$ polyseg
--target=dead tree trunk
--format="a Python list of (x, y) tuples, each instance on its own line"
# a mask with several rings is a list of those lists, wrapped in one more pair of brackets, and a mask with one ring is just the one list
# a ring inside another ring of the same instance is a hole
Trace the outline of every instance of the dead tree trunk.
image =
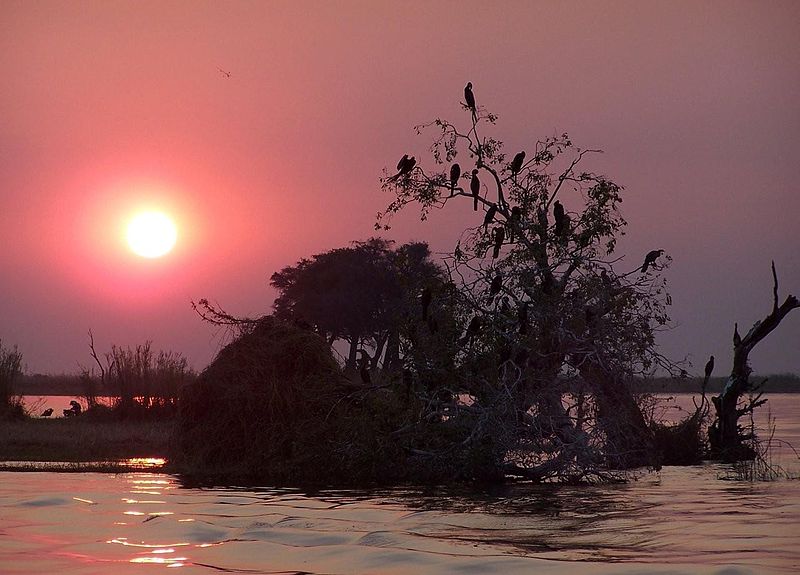
[(767, 401), (759, 395), (740, 408), (739, 401), (744, 395), (757, 391), (763, 383), (754, 385), (750, 382), (751, 369), (748, 360), (749, 354), (756, 345), (775, 329), (790, 311), (800, 306), (797, 298), (790, 294), (779, 307), (778, 302), (778, 281), (773, 260), (772, 264), (773, 286), (773, 308), (770, 314), (762, 320), (755, 323), (743, 338), (738, 334), (738, 326), (735, 325), (733, 338), (734, 354), (732, 371), (721, 393), (712, 399), (716, 414), (715, 420), (709, 430), (709, 438), (712, 459), (719, 459), (725, 461), (736, 461), (753, 457), (753, 450), (743, 442), (752, 437), (744, 434), (738, 424), (739, 419)]

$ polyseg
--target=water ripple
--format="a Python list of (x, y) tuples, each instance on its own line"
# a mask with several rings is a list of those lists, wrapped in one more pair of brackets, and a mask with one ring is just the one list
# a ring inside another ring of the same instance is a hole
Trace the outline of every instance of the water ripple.
[(174, 477), (154, 473), (104, 474), (0, 473), (0, 564), (4, 575), (56, 572), (89, 575), (112, 572), (126, 574), (157, 566), (189, 573), (302, 573), (319, 575), (429, 573), (748, 573), (794, 573), (800, 569), (800, 533), (796, 527), (800, 511), (800, 482), (733, 484), (717, 479), (719, 468), (708, 466), (696, 468), (667, 468), (658, 474), (627, 485), (572, 487), (513, 485), (487, 490), (413, 488), (365, 491), (324, 491), (305, 494), (296, 490), (223, 488), (183, 489)]

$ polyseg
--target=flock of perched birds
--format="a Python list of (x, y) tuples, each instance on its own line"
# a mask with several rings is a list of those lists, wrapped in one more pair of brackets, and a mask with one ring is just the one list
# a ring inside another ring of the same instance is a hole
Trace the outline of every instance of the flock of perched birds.
[[(449, 172), (449, 186), (451, 195), (456, 195), (456, 190), (472, 197), (474, 211), (478, 212), (481, 194), (481, 182), (479, 176), (479, 165), (472, 169), (470, 174), (469, 195), (457, 185), (462, 176), (462, 167), (457, 163), (452, 163)], [(507, 240), (513, 242), (514, 230), (518, 228), (522, 215), (521, 207), (516, 206), (511, 208), (509, 222), (505, 225), (495, 227), (491, 230), (492, 250), (492, 259), (498, 258), (502, 247)], [(570, 230), (570, 218), (563, 205), (557, 198), (553, 203), (554, 237), (563, 241)], [(402, 179), (408, 179), (417, 166), (416, 157), (404, 154), (397, 164), (397, 173), (387, 179), (392, 182)], [(435, 323), (430, 316), (430, 307), (432, 300), (431, 288), (424, 288), (420, 298), (422, 309), (422, 321), (427, 322), (432, 331)], [(472, 83), (468, 82), (464, 89), (464, 107), (470, 111), (474, 123), (478, 118), (477, 106)], [(526, 152), (524, 150), (517, 153), (507, 167), (510, 177), (516, 182), (517, 176), (525, 165)], [(482, 319), (476, 315), (471, 320), (464, 335), (458, 342), (462, 345), (469, 343), (481, 330)], [(658, 269), (658, 259), (665, 252), (662, 248), (647, 253), (639, 270), (643, 274), (652, 268)], [(484, 232), (493, 223), (500, 208), (497, 203), (490, 203), (484, 215), (483, 224)], [(503, 274), (498, 273), (491, 278), (488, 294), (491, 298), (497, 295), (502, 291)], [(528, 316), (528, 308), (526, 303), (518, 309), (519, 331), (522, 335), (527, 332)], [(543, 225), (547, 225), (546, 212), (539, 216)], [(608, 275), (603, 271), (602, 275), (605, 279)], [(713, 370), (713, 357), (710, 365)]]
[[(557, 238), (564, 238), (570, 229), (570, 219), (563, 205), (559, 200), (554, 200), (553, 205), (553, 215), (555, 224), (553, 232)], [(493, 250), (492, 254), (493, 258), (499, 257), (500, 249), (506, 240), (513, 241), (514, 225), (510, 225), (507, 232), (506, 227), (497, 227), (492, 229)], [(415, 157), (404, 154), (397, 164), (397, 173), (387, 180), (394, 181), (409, 176), (418, 164)], [(473, 210), (478, 212), (481, 189), (481, 184), (478, 167), (471, 170), (470, 181), (470, 194), (473, 200)], [(467, 82), (464, 91), (464, 106), (471, 112), (473, 121), (477, 121), (477, 109), (472, 82)], [(523, 150), (517, 153), (508, 165), (508, 170), (512, 178), (516, 178), (517, 174), (523, 169), (527, 152)], [(661, 249), (648, 252), (640, 269), (641, 273), (645, 273), (652, 267), (656, 267), (658, 258), (665, 252)], [(453, 163), (450, 168), (449, 175), (449, 182), (451, 194), (455, 194), (458, 182), (462, 175), (462, 167), (457, 163)], [(492, 202), (484, 215), (483, 226), (485, 230), (493, 222), (498, 211), (498, 205)], [(519, 206), (511, 208), (511, 222), (520, 220), (522, 214)]]

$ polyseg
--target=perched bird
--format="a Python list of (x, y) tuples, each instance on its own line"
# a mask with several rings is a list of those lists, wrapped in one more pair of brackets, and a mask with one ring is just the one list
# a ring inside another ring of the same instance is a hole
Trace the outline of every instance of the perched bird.
[(363, 383), (367, 385), (371, 385), (371, 377), (367, 365), (364, 363), (360, 369), (360, 377)]
[(735, 327), (734, 331), (733, 340), (734, 346), (737, 347), (741, 344), (741, 337), (738, 332), (738, 323), (735, 323)]
[(505, 236), (505, 231), (503, 227), (495, 227), (493, 230), (494, 247), (493, 248), (493, 259), (499, 257), (500, 250), (503, 244)]
[(662, 249), (649, 251), (646, 256), (643, 264), (641, 269), (641, 273), (645, 273), (650, 265), (654, 265), (657, 259), (665, 251)]
[(416, 160), (414, 156), (410, 157), (406, 154), (404, 154), (397, 164), (398, 173), (390, 178), (389, 178), (391, 182), (401, 177), (406, 175), (412, 171), (416, 164)]
[(493, 220), (498, 208), (496, 204), (491, 204), (485, 215), (483, 223), (485, 229)]
[(406, 396), (409, 396), (413, 388), (413, 373), (408, 369), (403, 369), (402, 374), (402, 381)]
[(509, 238), (509, 241), (514, 241), (514, 237), (515, 229), (520, 226), (522, 214), (520, 206), (514, 206), (511, 210), (509, 225), (509, 230), (508, 234)]
[(507, 296), (504, 296), (502, 299), (500, 309), (503, 314), (506, 314), (510, 312), (510, 307), (509, 300)]
[(491, 297), (499, 293), (502, 287), (502, 275), (498, 273), (492, 280), (490, 285), (489, 294)]
[(523, 303), (520, 307), (518, 311), (519, 334), (523, 335), (527, 334), (528, 322), (528, 303)]
[(593, 327), (595, 322), (597, 318), (597, 313), (594, 308), (590, 306), (586, 306), (584, 311), (585, 313), (585, 324), (587, 328)]
[(560, 226), (557, 225), (555, 230), (558, 237), (562, 240), (566, 239), (567, 234), (570, 230), (570, 222), (571, 222), (569, 214), (565, 214), (561, 222)]
[(422, 321), (427, 321), (428, 317), (428, 312), (429, 306), (432, 300), (432, 294), (431, 289), (427, 287), (423, 289), (421, 294), (422, 316)]
[(546, 230), (549, 224), (547, 211), (544, 209), (537, 209), (537, 220), (539, 225), (542, 230)]
[(710, 377), (712, 373), (714, 368), (714, 364), (715, 360), (713, 355), (711, 355), (705, 367), (705, 380), (707, 381)]
[(478, 176), (478, 170), (473, 168), (472, 172), (472, 176), (470, 184), (470, 187), (473, 198), (474, 204), (473, 202), (474, 211), (478, 211), (478, 203), (480, 192), (480, 182)]
[(505, 344), (500, 347), (498, 355), (499, 355), (498, 360), (498, 365), (500, 366), (510, 360), (512, 356), (512, 352), (511, 347), (507, 344)]
[(565, 213), (564, 207), (559, 200), (556, 200), (553, 207), (554, 217), (556, 221), (556, 225), (558, 225), (558, 220), (564, 217)]
[(557, 200), (556, 200), (553, 207), (555, 223), (555, 228), (554, 232), (557, 237), (562, 237), (568, 229), (568, 220), (563, 205)]
[(520, 368), (526, 367), (528, 361), (529, 353), (528, 348), (521, 348), (517, 353), (514, 359), (514, 363)]
[(451, 193), (454, 192), (456, 185), (461, 174), (461, 169), (459, 163), (454, 163), (450, 169), (450, 175)]
[(41, 417), (50, 417), (52, 414), (54, 410), (53, 408), (49, 408), (42, 412)]
[(368, 385), (371, 384), (371, 378), (369, 370), (369, 356), (364, 350), (360, 350), (361, 356), (359, 363), (360, 367), (359, 371), (362, 382), (363, 383)]
[(467, 107), (471, 110), (472, 114), (473, 121), (477, 119), (477, 114), (475, 98), (472, 89), (472, 83), (468, 82), (464, 90), (464, 94), (465, 100)]
[(516, 175), (520, 170), (523, 164), (526, 155), (526, 151), (522, 151), (517, 153), (512, 161), (509, 166), (509, 170), (511, 171), (512, 175)]
[(481, 320), (479, 316), (474, 316), (471, 320), (463, 337), (459, 341), (459, 345), (464, 345), (471, 341), (480, 331), (481, 327)]

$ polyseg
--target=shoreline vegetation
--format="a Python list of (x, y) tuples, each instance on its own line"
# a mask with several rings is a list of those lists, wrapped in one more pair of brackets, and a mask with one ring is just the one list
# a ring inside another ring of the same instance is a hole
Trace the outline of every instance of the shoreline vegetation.
[[(182, 469), (171, 462), (176, 449), (174, 442), (177, 420), (175, 414), (163, 414), (157, 417), (120, 419), (113, 416), (102, 403), (113, 403), (114, 398), (95, 398), (102, 402), (93, 412), (88, 412), (79, 417), (41, 417), (34, 411), (29, 418), (0, 420), (0, 471), (24, 472), (28, 471), (95, 472), (116, 473), (147, 470), (180, 473)], [(19, 375), (15, 388), (18, 394), (33, 398), (45, 396), (82, 397), (85, 385), (77, 375), (45, 375)], [(634, 391), (645, 394), (657, 394), (684, 393), (699, 396), (703, 378), (649, 378), (635, 381)], [(767, 376), (766, 392), (772, 394), (800, 392), (800, 377), (792, 373)], [(711, 378), (707, 387), (707, 393), (720, 393), (725, 378)], [(222, 479), (225, 474), (210, 473), (203, 476), (191, 473), (201, 481), (215, 481), (215, 475)], [(150, 460), (155, 458), (165, 460), (159, 464), (142, 465), (137, 459)], [(232, 475), (226, 479), (247, 481), (251, 478), (246, 474)]]
[[(767, 401), (764, 392), (799, 391), (798, 376), (753, 377), (748, 355), (800, 302), (791, 294), (779, 305), (778, 275), (773, 261), (773, 310), (745, 332), (733, 321), (733, 362), (727, 378), (713, 378), (716, 358), (709, 356), (702, 378), (689, 378), (689, 363), (664, 357), (656, 342), (658, 332), (673, 326), (669, 311), (672, 301), (663, 272), (672, 261), (665, 249), (643, 249), (633, 270), (616, 250), (627, 223), (619, 210), (624, 187), (585, 166), (599, 150), (578, 148), (566, 134), (551, 136), (511, 156), (502, 150), (502, 142), (486, 135), (498, 118), (477, 103), (471, 82), (464, 89), (466, 127), (439, 118), (416, 129), (432, 133), (431, 157), (419, 160), (404, 153), (394, 173), (385, 169), (380, 188), (393, 198), (375, 222), (376, 231), (389, 231), (392, 217), (410, 207), (425, 221), (429, 211), (464, 201), (473, 211), (452, 253), (436, 261), (426, 242), (401, 244), (378, 236), (311, 256), (272, 274), (269, 284), (278, 291), (270, 314), (237, 318), (205, 298), (191, 304), (201, 319), (229, 332), (231, 340), (199, 375), (180, 354), (152, 350), (149, 343), (97, 353), (90, 330), (89, 347), (95, 365), (78, 376), (21, 376), (21, 352), (0, 346), (0, 419), (7, 419), (0, 443), (0, 459), (110, 460), (165, 455), (170, 464), (162, 470), (203, 481), (342, 486), (506, 482), (585, 484), (628, 481), (647, 469), (712, 462), (763, 462), (764, 444), (747, 421)], [(61, 418), (41, 422), (19, 396), (57, 394), (77, 395)], [(656, 409), (655, 393), (693, 392), (700, 399), (679, 423), (665, 420)]]
[[(65, 374), (56, 375), (38, 374), (19, 375), (14, 391), (19, 395), (30, 396), (51, 396), (80, 397), (85, 394), (81, 376)], [(664, 377), (638, 378), (632, 386), (634, 391), (642, 393), (695, 393), (700, 394), (703, 381), (703, 377), (674, 378)], [(765, 393), (800, 393), (800, 375), (788, 373), (765, 375), (753, 374), (755, 379), (767, 379), (763, 389)], [(721, 392), (727, 379), (723, 377), (711, 377), (708, 383), (707, 392), (712, 393), (717, 393)]]
[[(125, 464), (125, 460), (138, 459), (168, 458), (174, 424), (174, 420), (101, 421), (88, 415), (79, 417), (39, 418), (0, 420), (0, 471), (39, 471), (44, 470), (120, 472), (142, 467), (138, 465)], [(61, 464), (54, 467), (53, 462)]]

